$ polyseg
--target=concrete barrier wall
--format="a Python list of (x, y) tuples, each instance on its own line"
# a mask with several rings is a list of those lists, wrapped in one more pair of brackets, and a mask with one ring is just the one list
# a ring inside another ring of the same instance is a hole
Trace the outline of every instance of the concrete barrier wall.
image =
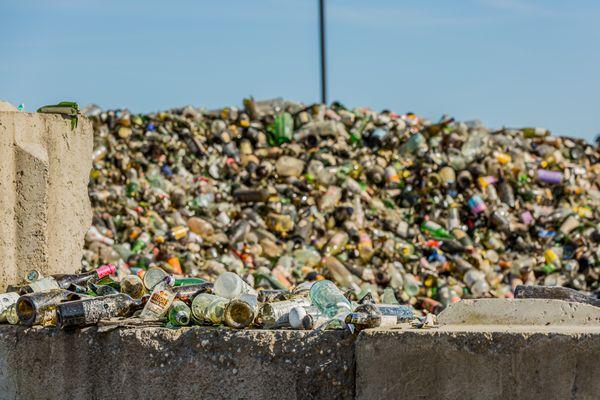
[(8, 326), (0, 326), (0, 399), (101, 399), (105, 398), (186, 399), (478, 399), (600, 399), (600, 365), (600, 327), (500, 327), (490, 326), (447, 326), (424, 330), (366, 330), (355, 336), (339, 331), (322, 332), (235, 330), (197, 327), (174, 330), (163, 328), (122, 328), (102, 333), (94, 327), (81, 331), (69, 332)]
[(600, 367), (598, 362), (600, 355), (600, 328), (578, 327), (553, 327), (447, 326), (429, 330), (409, 330), (404, 332), (366, 331), (360, 335), (356, 344), (357, 374), (356, 383), (358, 400), (403, 398), (408, 399), (569, 399), (600, 399)]
[(0, 325), (0, 399), (223, 399), (354, 399), (354, 361), (353, 338), (348, 332), (326, 332), (321, 334), (299, 331), (232, 330), (194, 327), (175, 330), (164, 328), (121, 329), (99, 334), (95, 328), (69, 333), (44, 329), (30, 329)]
[(80, 117), (78, 127), (72, 131), (70, 120), (57, 115), (5, 111), (0, 113), (0, 222), (0, 290), (11, 284), (21, 281), (27, 270), (37, 269), (47, 274), (73, 272), (80, 268), (84, 236), (91, 223), (91, 208), (87, 192), (87, 187), (92, 159), (93, 134), (91, 124), (87, 119)]

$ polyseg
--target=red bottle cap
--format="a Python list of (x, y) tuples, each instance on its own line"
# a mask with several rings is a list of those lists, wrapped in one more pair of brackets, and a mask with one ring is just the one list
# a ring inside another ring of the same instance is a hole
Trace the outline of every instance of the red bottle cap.
[(106, 264), (95, 270), (97, 274), (100, 279), (106, 276), (114, 274), (116, 271), (116, 266), (112, 264)]

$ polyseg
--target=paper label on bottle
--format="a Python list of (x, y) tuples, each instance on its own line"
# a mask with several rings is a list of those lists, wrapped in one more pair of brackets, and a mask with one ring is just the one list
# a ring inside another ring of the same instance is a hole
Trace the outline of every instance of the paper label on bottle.
[(153, 293), (149, 301), (154, 304), (158, 305), (160, 308), (164, 308), (168, 307), (169, 303), (169, 297), (167, 292), (165, 291), (160, 291)]
[(31, 283), (30, 285), (29, 285), (34, 292), (46, 292), (55, 289), (60, 289), (60, 287), (54, 278), (50, 277), (46, 277)]

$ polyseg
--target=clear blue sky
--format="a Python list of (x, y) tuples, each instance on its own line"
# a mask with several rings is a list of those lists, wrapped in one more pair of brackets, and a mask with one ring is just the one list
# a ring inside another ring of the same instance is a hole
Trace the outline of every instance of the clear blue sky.
[[(240, 105), (243, 97), (251, 94), (258, 98), (283, 97), (310, 103), (319, 99), (317, 0), (145, 1), (84, 0), (20, 1), (0, 0), (0, 97), (17, 104), (24, 102), (28, 110), (64, 99), (74, 99), (83, 105), (92, 101), (104, 107), (128, 107), (137, 113), (190, 104), (208, 107)], [(445, 113), (461, 119), (479, 118), (489, 126), (544, 126), (556, 133), (592, 139), (600, 130), (600, 25), (600, 1), (519, 0), (413, 1), (387, 0), (327, 0), (330, 97), (350, 106), (366, 105), (376, 109), (388, 108), (398, 112), (412, 111), (436, 119)]]

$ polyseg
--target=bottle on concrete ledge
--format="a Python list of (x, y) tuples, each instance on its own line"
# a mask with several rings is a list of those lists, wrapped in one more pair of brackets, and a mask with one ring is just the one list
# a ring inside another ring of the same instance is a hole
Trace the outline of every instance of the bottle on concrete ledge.
[(229, 301), (224, 310), (224, 320), (225, 324), (231, 327), (239, 329), (250, 326), (253, 322), (258, 312), (258, 305), (257, 296), (253, 294), (242, 294), (237, 298)]
[(19, 288), (19, 293), (24, 294), (36, 292), (42, 292), (57, 289), (70, 289), (74, 286), (79, 287), (86, 286), (91, 283), (97, 282), (104, 277), (108, 276), (116, 272), (116, 267), (110, 263), (88, 272), (79, 274), (57, 274), (39, 279)]
[(64, 301), (77, 300), (83, 298), (80, 294), (61, 289), (56, 289), (46, 292), (37, 292), (20, 296), (16, 303), (16, 312), (21, 324), (30, 326), (41, 324), (43, 320), (54, 319), (47, 314), (55, 313), (56, 305)]
[(327, 280), (323, 280), (315, 283), (310, 290), (310, 299), (315, 306), (328, 317), (333, 317), (344, 312), (352, 312), (352, 307), (350, 301), (346, 298), (337, 286), (332, 282)]
[(155, 286), (149, 299), (140, 315), (143, 318), (161, 318), (165, 316), (174, 300), (176, 295), (172, 288), (174, 281), (174, 277), (167, 275), (160, 283)]
[(234, 273), (230, 272), (223, 272), (217, 279), (214, 284), (214, 293), (219, 296), (231, 299), (238, 297), (243, 294), (257, 294), (256, 290), (243, 280), (241, 277)]
[(171, 324), (175, 326), (187, 326), (190, 322), (191, 310), (184, 302), (179, 300), (175, 300), (172, 305), (168, 315), (168, 319)]
[(202, 293), (195, 297), (192, 303), (192, 315), (199, 323), (205, 323), (222, 324), (224, 319), (224, 311), (228, 301), (226, 298), (206, 293)]
[(97, 323), (102, 319), (108, 319), (116, 317), (129, 317), (143, 306), (143, 300), (134, 300), (129, 295), (122, 293), (118, 294), (67, 302), (58, 304), (56, 307), (58, 325), (62, 328), (91, 325)]
[[(288, 300), (266, 303), (261, 307), (260, 314), (260, 319), (264, 326), (268, 328), (280, 327), (285, 326), (290, 324), (290, 313), (293, 308), (298, 307), (307, 307), (311, 305), (311, 303), (309, 299), (305, 297), (300, 297)], [(298, 322), (298, 327), (301, 325)], [(300, 312), (298, 309), (297, 313)]]
[(7, 321), (7, 317), (9, 310), (11, 306), (15, 305), (19, 297), (20, 297), (18, 293), (14, 292), (5, 293), (0, 295), (0, 323)]

